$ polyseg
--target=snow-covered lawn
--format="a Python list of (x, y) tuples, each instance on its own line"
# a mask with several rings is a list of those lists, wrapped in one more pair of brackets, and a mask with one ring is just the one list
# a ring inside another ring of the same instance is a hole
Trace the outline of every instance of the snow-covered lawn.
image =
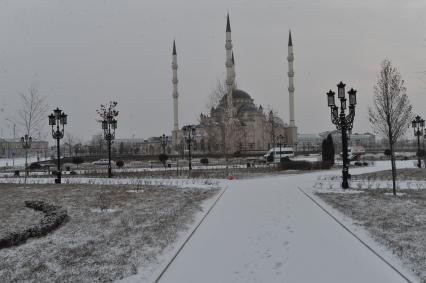
[(140, 278), (150, 277), (152, 272), (161, 262), (161, 255), (171, 249), (193, 224), (207, 202), (211, 202), (219, 190), (209, 186), (210, 189), (169, 187), (143, 184), (137, 185), (117, 185), (112, 186), (80, 184), (57, 185), (51, 184), (33, 185), (1, 184), (0, 189), (0, 214), (2, 218), (0, 222), (0, 231), (23, 229), (29, 223), (40, 220), (41, 216), (26, 210), (24, 204), (24, 200), (42, 200), (66, 208), (70, 219), (54, 232), (42, 238), (31, 239), (19, 246), (0, 250), (0, 282), (109, 282), (139, 273)]
[[(14, 163), (15, 167), (23, 167), (21, 166), (25, 165), (25, 157), (19, 157), (14, 159), (10, 158), (0, 158), (0, 167), (11, 167)], [(33, 162), (37, 162), (37, 160), (42, 161), (50, 159), (50, 158), (45, 159), (44, 157), (37, 159), (37, 157), (35, 156), (29, 156), (28, 159), (28, 164), (30, 164)]]
[(396, 197), (391, 194), (390, 190), (378, 189), (357, 191), (363, 193), (350, 193), (346, 192), (340, 193), (316, 193), (319, 197), (334, 208), (338, 210), (346, 216), (354, 220), (356, 224), (366, 229), (375, 240), (386, 247), (394, 254), (398, 256), (415, 274), (421, 278), (421, 282), (426, 282), (426, 190), (413, 190), (407, 189)]

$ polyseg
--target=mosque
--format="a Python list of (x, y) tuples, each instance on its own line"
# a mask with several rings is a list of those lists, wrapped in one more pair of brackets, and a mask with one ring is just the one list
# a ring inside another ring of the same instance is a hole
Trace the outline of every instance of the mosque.
[[(288, 46), (288, 76), (289, 84), (288, 88), (289, 108), (289, 123), (284, 123), (282, 119), (272, 112), (266, 113), (262, 106), (255, 105), (253, 98), (246, 92), (237, 88), (235, 81), (235, 64), (232, 46), (230, 18), (228, 13), (226, 27), (226, 59), (225, 63), (226, 69), (225, 92), (216, 106), (212, 107), (209, 114), (201, 114), (198, 125), (193, 125), (195, 129), (191, 148), (195, 153), (232, 154), (265, 151), (280, 144), (284, 146), (295, 146), (297, 142), (297, 128), (295, 123), (294, 102), (294, 75), (293, 66), (294, 58), (292, 37), (289, 31)], [(172, 135), (172, 148), (177, 152), (183, 152), (187, 146), (187, 136), (184, 132), (184, 127), (180, 128), (178, 120), (178, 96), (177, 55), (175, 42), (173, 42), (172, 64), (173, 78), (173, 113), (174, 121)]]

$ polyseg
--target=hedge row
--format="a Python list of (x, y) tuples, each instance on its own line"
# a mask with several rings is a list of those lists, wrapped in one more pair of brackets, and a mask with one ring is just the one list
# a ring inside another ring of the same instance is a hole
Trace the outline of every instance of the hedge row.
[(22, 231), (18, 231), (12, 232), (0, 239), (0, 249), (9, 247), (17, 245), (24, 243), (28, 239), (32, 237), (40, 237), (46, 235), (61, 225), (67, 218), (67, 211), (63, 209), (59, 206), (55, 206), (41, 201), (25, 201), (25, 206), (32, 209), (43, 212), (45, 215), (41, 220), (39, 224), (30, 226), (30, 227)]
[(279, 165), (279, 169), (284, 170), (316, 170), (329, 169), (334, 165), (330, 162), (320, 161), (311, 162), (307, 161), (293, 161), (287, 158), (282, 158), (280, 163)]

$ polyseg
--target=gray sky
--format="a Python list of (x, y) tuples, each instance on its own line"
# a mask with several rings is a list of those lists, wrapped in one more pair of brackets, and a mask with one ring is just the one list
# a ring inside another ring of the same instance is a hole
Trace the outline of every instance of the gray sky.
[(218, 0), (212, 1), (190, 0), (183, 1), (79, 0), (40, 0), (34, 1), (12, 0), (0, 0), (0, 109), (0, 124), (6, 137), (12, 133), (4, 119), (16, 112), (19, 106), (18, 93), (27, 91), (32, 84), (38, 85), (40, 93), (47, 98), (52, 109), (59, 105), (69, 116), (69, 125), (65, 130), (86, 139), (100, 130), (100, 125), (95, 122), (95, 111), (99, 104), (112, 100), (118, 100), (119, 118), (118, 137), (147, 137), (170, 132), (173, 124), (172, 117), (171, 49), (173, 37), (177, 41), (178, 62), (180, 126), (196, 122), (201, 112), (206, 112), (207, 99), (218, 79), (225, 77), (225, 35), (226, 13), (230, 11), (238, 87), (250, 93), (256, 104), (272, 105), (287, 123), (288, 119), (287, 39), (288, 29), (292, 30), (294, 50), (296, 121), (300, 133), (311, 133), (332, 129), (325, 94), (341, 80), (358, 91), (358, 104), (354, 130), (358, 132), (371, 131), (367, 116), (367, 108), (372, 102), (373, 86), (377, 78), (380, 62), (386, 58), (391, 59), (403, 76), (416, 113), (425, 116), (426, 94), (426, 76), (420, 72), (426, 71), (426, 0), (380, 0), (360, 1), (324, 0), (270, 1)]

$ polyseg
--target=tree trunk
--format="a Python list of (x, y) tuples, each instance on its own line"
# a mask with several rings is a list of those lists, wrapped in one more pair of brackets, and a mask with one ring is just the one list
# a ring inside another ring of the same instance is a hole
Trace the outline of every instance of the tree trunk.
[(393, 139), (391, 135), (389, 137), (389, 142), (391, 154), (391, 161), (392, 173), (393, 191), (393, 195), (396, 196), (396, 180), (397, 176), (395, 159), (394, 148)]

